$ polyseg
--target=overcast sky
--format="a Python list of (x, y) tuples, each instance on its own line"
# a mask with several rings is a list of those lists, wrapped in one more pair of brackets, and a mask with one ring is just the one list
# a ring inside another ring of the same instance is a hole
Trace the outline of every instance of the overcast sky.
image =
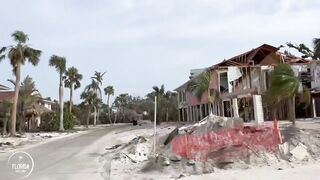
[[(188, 79), (190, 69), (210, 66), (218, 62), (265, 43), (277, 46), (289, 41), (311, 45), (312, 38), (320, 36), (320, 0), (314, 0), (201, 0), (61, 0), (2, 0), (0, 7), (1, 26), (0, 31), (0, 47), (13, 44), (10, 34), (16, 30), (21, 30), (28, 34), (30, 39), (29, 43), (31, 47), (37, 48), (43, 51), (39, 65), (35, 67), (26, 64), (22, 70), (22, 78), (29, 74), (36, 81), (36, 85), (43, 96), (58, 99), (58, 75), (54, 69), (48, 66), (49, 57), (54, 54), (67, 57), (67, 67), (74, 66), (84, 75), (82, 87), (88, 84), (95, 70), (107, 72), (105, 77), (103, 86), (114, 85), (116, 94), (125, 93), (142, 96), (151, 91), (151, 86), (164, 84), (167, 90), (172, 90)], [(0, 65), (0, 84), (10, 85), (6, 80), (13, 77), (9, 60), (4, 60)], [(75, 93), (75, 101), (80, 102), (79, 94), (84, 90), (82, 88)], [(65, 99), (68, 99), (69, 90), (65, 89)]]

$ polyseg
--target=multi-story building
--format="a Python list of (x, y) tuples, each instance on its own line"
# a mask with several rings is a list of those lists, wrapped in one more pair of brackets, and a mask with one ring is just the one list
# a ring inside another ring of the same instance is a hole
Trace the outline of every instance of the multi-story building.
[[(254, 120), (258, 122), (266, 120), (271, 120), (273, 116), (271, 108), (269, 108), (263, 99), (265, 94), (268, 89), (270, 82), (270, 75), (275, 66), (281, 63), (290, 64), (295, 73), (301, 80), (302, 84), (310, 89), (312, 93), (312, 105), (305, 109), (303, 104), (296, 103), (296, 114), (297, 118), (315, 117), (320, 115), (320, 93), (317, 92), (320, 90), (320, 65), (317, 61), (309, 60), (293, 57), (289, 57), (278, 51), (278, 48), (265, 44), (209, 67), (211, 78), (210, 89), (219, 95), (214, 100), (213, 104), (209, 105), (206, 92), (200, 100), (191, 92), (186, 88), (191, 81), (196, 81), (200, 75), (194, 77), (176, 89), (178, 96), (179, 120), (184, 121), (198, 121), (209, 115), (209, 107), (215, 115), (230, 117), (241, 117), (246, 121), (250, 121)], [(277, 117), (281, 119), (288, 119), (288, 106), (285, 102), (279, 105), (277, 113)]]

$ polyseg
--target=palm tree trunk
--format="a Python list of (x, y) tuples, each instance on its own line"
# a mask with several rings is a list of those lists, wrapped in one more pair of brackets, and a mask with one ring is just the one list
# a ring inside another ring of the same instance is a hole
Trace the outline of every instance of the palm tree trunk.
[(71, 84), (70, 90), (70, 94), (69, 107), (69, 112), (72, 113), (73, 99), (73, 84)]
[(97, 117), (97, 109), (95, 105), (94, 107), (94, 121), (93, 125), (95, 126), (96, 125)]
[(97, 123), (101, 122), (99, 121), (100, 119), (99, 120), (100, 116), (100, 108), (97, 108), (97, 119), (96, 123)]
[(295, 125), (295, 96), (292, 97), (288, 99), (289, 111), (289, 120), (292, 121), (292, 124)]
[(60, 111), (60, 124), (59, 131), (64, 131), (63, 118), (63, 104), (64, 106), (63, 99), (63, 86), (62, 73), (60, 73), (60, 80), (59, 91), (59, 95)]
[(21, 64), (19, 63), (18, 62), (16, 71), (15, 76), (16, 76), (15, 87), (15, 95), (14, 95), (12, 111), (11, 116), (11, 121), (10, 136), (16, 136), (16, 126), (17, 110), (17, 106), (19, 93), (20, 87), (21, 71)]
[(90, 105), (88, 105), (88, 110), (87, 111), (88, 115), (87, 113), (86, 124), (86, 128), (89, 128), (89, 124), (91, 112), (90, 113), (91, 109)]
[(7, 127), (8, 117), (9, 116), (5, 115), (3, 123), (3, 132), (2, 130), (3, 135), (6, 135), (7, 133)]
[(111, 124), (112, 124), (111, 115), (111, 110), (109, 101), (110, 95), (109, 93), (107, 98), (108, 110), (108, 115), (110, 123)]
[(169, 120), (169, 108), (167, 106), (166, 111), (166, 122), (170, 121)]
[(116, 111), (115, 115), (114, 124), (116, 124), (117, 118), (118, 111), (117, 113)]
[(21, 107), (22, 105), (21, 110), (21, 114), (22, 118), (21, 116), (20, 119), (19, 131), (21, 134), (24, 130), (25, 116), (25, 109), (24, 111), (25, 107), (24, 102), (22, 102)]
[(297, 124), (296, 123), (295, 119), (296, 120), (295, 106), (295, 94), (292, 98), (292, 117), (293, 115), (292, 120), (293, 125)]

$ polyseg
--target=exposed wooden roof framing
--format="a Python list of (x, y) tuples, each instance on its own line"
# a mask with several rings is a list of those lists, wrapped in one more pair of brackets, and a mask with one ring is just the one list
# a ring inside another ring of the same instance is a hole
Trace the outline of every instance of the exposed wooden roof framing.
[(215, 65), (210, 68), (216, 68), (222, 66), (251, 66), (259, 63), (259, 61), (260, 61), (269, 54), (278, 50), (278, 48), (272, 46), (267, 44), (264, 44), (256, 48), (241, 54), (233, 57), (227, 60), (222, 61), (222, 62)]

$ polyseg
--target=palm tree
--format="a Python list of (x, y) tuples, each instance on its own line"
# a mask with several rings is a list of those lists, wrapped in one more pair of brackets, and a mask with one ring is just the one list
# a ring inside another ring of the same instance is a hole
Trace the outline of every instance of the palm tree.
[(106, 86), (108, 87), (104, 88), (105, 95), (107, 95), (107, 101), (108, 109), (108, 113), (110, 124), (112, 124), (111, 115), (111, 109), (109, 101), (110, 95), (114, 96), (112, 95), (114, 95), (114, 90), (113, 86)]
[[(27, 76), (23, 81), (20, 86), (19, 96), (18, 101), (18, 106), (20, 110), (20, 112), (18, 113), (20, 116), (20, 122), (19, 131), (21, 134), (24, 130), (25, 114), (26, 109), (38, 101), (41, 97), (40, 93), (39, 92), (36, 88), (35, 86), (35, 82), (33, 80), (30, 76)], [(15, 82), (12, 80), (7, 80), (10, 82), (14, 85), (15, 85)]]
[(10, 113), (10, 112), (12, 108), (12, 103), (9, 101), (4, 101), (0, 103), (0, 110), (1, 110), (0, 112), (3, 117), (3, 127), (2, 134), (5, 135), (7, 134), (7, 127), (8, 119), (9, 119), (11, 114)]
[(64, 84), (65, 82), (65, 87), (70, 88), (70, 97), (69, 106), (69, 110), (70, 114), (72, 112), (73, 100), (73, 90), (79, 89), (81, 85), (80, 81), (81, 81), (83, 76), (78, 71), (75, 67), (70, 67), (65, 73), (65, 79)]
[(98, 98), (97, 94), (93, 91), (89, 91), (91, 90), (87, 91), (84, 91), (81, 95), (81, 99), (82, 99), (85, 101), (83, 102), (86, 106), (87, 104), (87, 112), (86, 125), (87, 129), (89, 127), (89, 123), (91, 111), (92, 106), (95, 104), (97, 104), (99, 98)]
[[(96, 83), (92, 83), (91, 85), (93, 86), (91, 86), (93, 90), (95, 90), (98, 95), (98, 98), (101, 99), (102, 99), (102, 95), (100, 86), (102, 85), (103, 80), (103, 76), (104, 76), (106, 72), (100, 73), (102, 72), (95, 71), (95, 73), (93, 77), (90, 78)], [(94, 106), (94, 112), (95, 116), (94, 121), (94, 125), (96, 125), (97, 119), (99, 122), (100, 110), (100, 106)]]
[[(87, 86), (86, 85), (85, 91), (91, 91), (96, 94), (97, 98), (101, 99), (102, 94), (99, 82), (92, 78), (92, 82)], [(94, 125), (96, 125), (97, 119), (97, 108), (98, 107), (94, 106)]]
[(187, 86), (187, 90), (194, 92), (199, 101), (201, 101), (202, 97), (205, 92), (207, 92), (208, 95), (209, 109), (210, 116), (212, 116), (212, 109), (211, 109), (213, 102), (218, 96), (218, 92), (210, 88), (211, 76), (210, 70), (208, 69), (205, 71), (194, 80), (190, 82)]
[(165, 91), (165, 89), (164, 85), (159, 86), (161, 87), (154, 86), (152, 87), (153, 91), (146, 96), (150, 98), (150, 99), (154, 99), (154, 96), (157, 96), (160, 112), (161, 113), (165, 114), (165, 118), (167, 122), (169, 119), (169, 107), (171, 102), (170, 101), (173, 94), (171, 91)]
[(289, 48), (293, 48), (302, 53), (302, 58), (310, 58), (316, 60), (320, 60), (320, 38), (314, 38), (312, 44), (313, 44), (313, 48), (312, 49), (308, 47), (304, 44), (302, 43), (298, 45), (299, 44), (294, 44), (290, 42), (286, 43)]
[[(289, 119), (293, 122), (291, 123), (295, 124), (295, 98), (298, 93), (300, 82), (299, 78), (295, 76), (293, 71), (289, 65), (285, 64), (279, 64), (278, 67), (277, 65), (271, 75), (271, 83), (270, 87), (267, 92), (266, 97), (267, 102), (269, 106), (272, 106), (276, 111), (276, 107), (280, 102), (287, 101), (289, 104)], [(303, 100), (308, 106), (310, 99), (310, 91), (306, 88), (304, 86), (303, 93)]]
[(16, 127), (17, 109), (20, 86), (19, 87), (21, 76), (21, 66), (25, 64), (26, 61), (31, 63), (31, 64), (35, 66), (38, 64), (41, 53), (41, 51), (30, 47), (25, 43), (29, 40), (28, 35), (21, 31), (16, 31), (10, 36), (12, 36), (14, 40), (14, 41), (18, 43), (14, 46), (2, 47), (0, 50), (0, 61), (5, 58), (5, 54), (6, 54), (13, 68), (13, 72), (16, 78), (15, 81), (16, 86), (15, 87), (15, 95), (13, 101), (13, 105), (11, 117), (11, 125), (10, 132), (11, 136), (15, 136), (16, 134)]
[(106, 72), (100, 73), (102, 72), (95, 71), (95, 73), (93, 77), (90, 78), (93, 79), (97, 81), (101, 86), (103, 81), (103, 76), (104, 76)]
[(58, 56), (54, 55), (52, 55), (49, 61), (49, 66), (50, 66), (54, 67), (59, 74), (59, 94), (60, 112), (60, 125), (59, 129), (60, 131), (64, 131), (63, 120), (63, 104), (64, 106), (63, 97), (63, 74), (65, 73), (66, 69), (66, 59), (63, 57)]

